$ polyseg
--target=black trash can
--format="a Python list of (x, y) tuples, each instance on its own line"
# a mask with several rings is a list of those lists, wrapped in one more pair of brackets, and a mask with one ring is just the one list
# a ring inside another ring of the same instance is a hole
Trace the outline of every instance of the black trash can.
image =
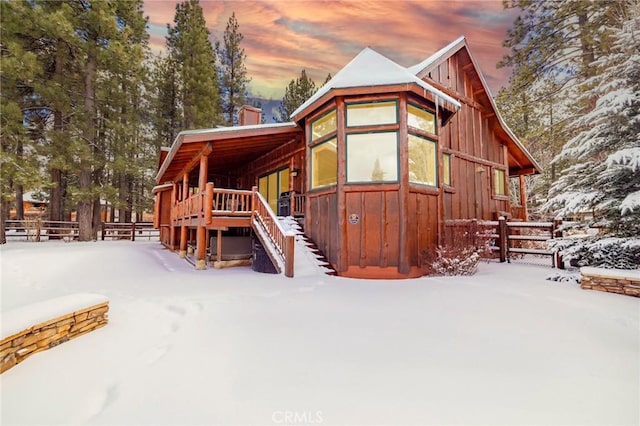
[(278, 271), (271, 261), (265, 249), (259, 239), (254, 235), (253, 237), (252, 270), (257, 272), (274, 274), (278, 273)]
[(278, 200), (278, 210), (277, 215), (280, 216), (288, 216), (290, 215), (291, 205), (290, 192), (282, 192)]

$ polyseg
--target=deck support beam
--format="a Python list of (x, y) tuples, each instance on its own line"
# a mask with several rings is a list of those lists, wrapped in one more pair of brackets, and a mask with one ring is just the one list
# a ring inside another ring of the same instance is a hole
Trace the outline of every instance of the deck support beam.
[[(196, 240), (195, 265), (196, 269), (201, 270), (206, 269), (207, 232), (204, 215), (204, 211), (212, 209), (212, 206), (207, 206), (202, 206), (203, 216), (199, 222), (196, 233)], [(203, 153), (200, 157), (199, 180), (199, 191), (202, 195), (207, 191), (208, 158), (208, 154)], [(205, 197), (206, 200), (209, 197)]]
[[(180, 230), (180, 239), (179, 254), (180, 258), (186, 257), (187, 253), (187, 243), (188, 238), (187, 227), (183, 217)], [(182, 188), (181, 201), (185, 201), (188, 196), (188, 172), (184, 172), (182, 180)]]

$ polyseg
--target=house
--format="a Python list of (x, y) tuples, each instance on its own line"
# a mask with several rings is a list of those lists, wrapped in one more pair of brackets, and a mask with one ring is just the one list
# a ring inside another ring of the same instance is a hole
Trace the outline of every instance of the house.
[[(504, 215), (526, 221), (524, 175), (540, 173), (540, 167), (502, 120), (465, 38), (461, 37), (419, 64), (406, 69), (367, 47), (292, 114), (290, 123), (241, 125), (237, 127), (183, 131), (178, 135), (170, 150), (164, 154), (156, 179), (155, 223), (161, 230), (161, 243), (187, 257), (192, 243), (196, 267), (205, 268), (207, 251), (215, 235), (217, 261), (222, 261), (222, 239), (245, 234), (251, 228), (276, 268), (292, 276), (293, 237), (281, 227), (275, 213), (284, 206), (287, 213), (300, 217), (306, 235), (317, 245), (340, 276), (380, 278), (406, 278), (424, 275), (430, 254), (445, 241), (445, 222), (460, 219), (494, 219)], [(519, 183), (519, 206), (510, 202), (510, 177)]]

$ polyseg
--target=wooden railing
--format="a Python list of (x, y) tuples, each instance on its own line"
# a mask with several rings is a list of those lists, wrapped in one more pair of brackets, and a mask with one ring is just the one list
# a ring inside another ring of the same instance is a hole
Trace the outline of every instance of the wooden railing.
[(251, 215), (253, 210), (252, 201), (253, 192), (250, 190), (239, 190), (215, 188), (213, 191), (213, 199), (212, 203), (214, 215), (235, 216), (244, 216)]
[(497, 221), (461, 220), (445, 220), (445, 232), (444, 245), (470, 245), (476, 247), (488, 246), (491, 252), (496, 253), (501, 262), (509, 262), (513, 255), (530, 254), (544, 256), (551, 256), (553, 266), (563, 270), (564, 264), (557, 251), (549, 250), (547, 243), (550, 239), (562, 237), (562, 232), (559, 228), (563, 221), (558, 220), (551, 222), (534, 222), (508, 221), (502, 217)]
[[(53, 239), (68, 241), (77, 240), (79, 235), (78, 222), (68, 221), (55, 221), (28, 219), (23, 221), (15, 220), (9, 220), (5, 222), (7, 238), (23, 238), (30, 241), (55, 240)], [(158, 239), (160, 230), (153, 228), (153, 223), (149, 222), (108, 223), (102, 222), (96, 237), (103, 241), (107, 238), (116, 239), (124, 239), (134, 241), (137, 239)]]
[(304, 216), (305, 212), (306, 196), (305, 194), (300, 194), (292, 190), (290, 197), (291, 197), (291, 205), (290, 214), (293, 216)]
[(280, 270), (284, 265), (284, 274), (288, 277), (293, 277), (294, 271), (294, 253), (295, 235), (291, 232), (286, 232), (262, 195), (254, 187), (253, 192), (253, 210), (252, 223), (257, 232), (261, 234), (262, 239), (268, 239), (262, 243), (270, 243), (271, 248), (276, 250), (270, 250), (269, 247), (264, 247), (270, 257), (276, 256), (272, 260)]
[(264, 248), (275, 266), (288, 277), (293, 277), (294, 269), (294, 251), (295, 237), (293, 233), (286, 232), (264, 198), (255, 187), (251, 190), (241, 190), (214, 188), (213, 183), (208, 183), (205, 191), (203, 191), (175, 204), (172, 209), (172, 219), (176, 225), (180, 220), (196, 218), (204, 219), (200, 226), (212, 224), (213, 217), (228, 216), (250, 217), (252, 225), (264, 244), (270, 246)]

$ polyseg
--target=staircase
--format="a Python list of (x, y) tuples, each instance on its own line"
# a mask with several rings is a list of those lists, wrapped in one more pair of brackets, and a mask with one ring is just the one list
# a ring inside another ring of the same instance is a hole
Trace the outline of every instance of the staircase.
[(317, 246), (304, 232), (299, 222), (291, 216), (278, 218), (283, 228), (292, 232), (295, 234), (296, 244), (295, 258), (296, 260), (296, 269), (300, 271), (304, 270), (317, 272), (318, 271), (331, 276), (337, 276), (337, 273), (322, 251)]

